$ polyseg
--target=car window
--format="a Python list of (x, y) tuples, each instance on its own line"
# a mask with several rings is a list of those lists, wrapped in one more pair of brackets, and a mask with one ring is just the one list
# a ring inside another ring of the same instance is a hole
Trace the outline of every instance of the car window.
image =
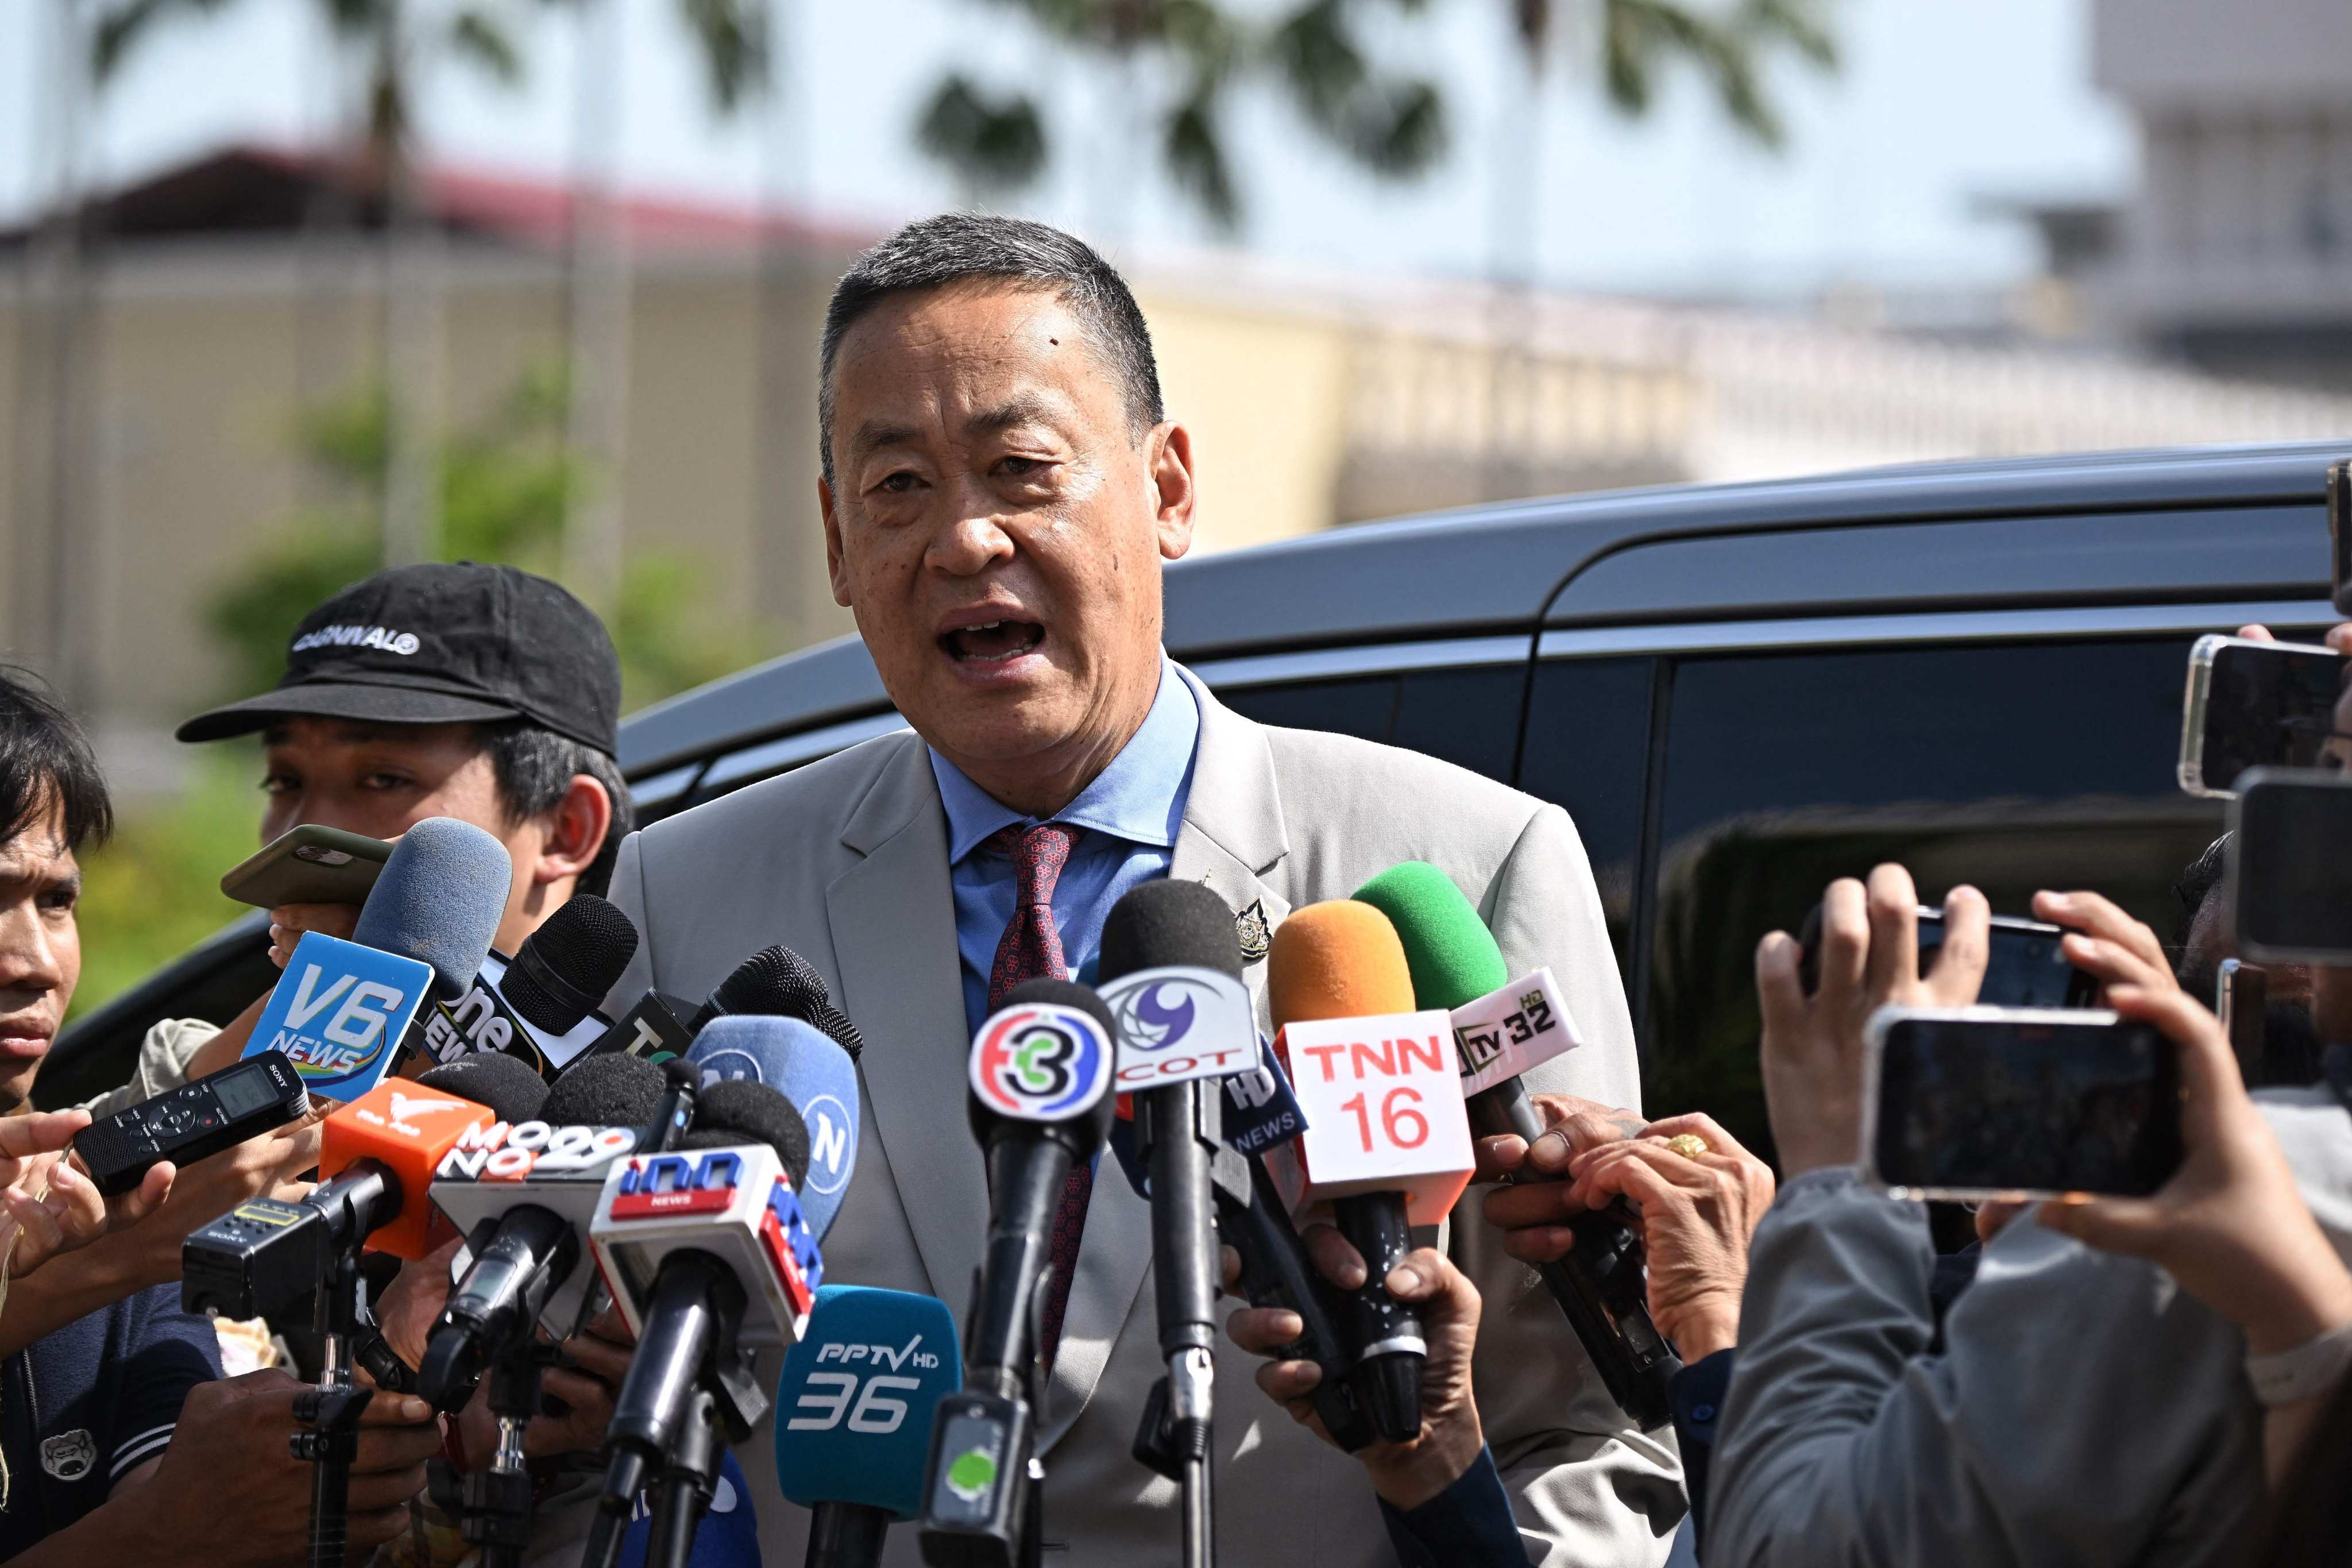
[(2189, 637), (1952, 646), (1679, 659), (1668, 684), (1646, 1007), (1636, 1007), (1647, 1045), (1646, 1104), (1709, 1110), (1752, 1148), (1765, 1149), (1752, 952), (1765, 931), (1796, 929), (1828, 881), (1894, 858), (1907, 863), (1930, 902), (1964, 880), (1983, 889), (1996, 912), (2024, 915), (2036, 888), (2089, 887), (2107, 893), (2172, 942), (2181, 922), (2171, 885), (2222, 826), (2220, 804), (2183, 795), (2174, 782)]
[(1509, 779), (1522, 696), (1524, 666), (1512, 664), (1417, 670), (1392, 675), (1291, 682), (1221, 690), (1218, 697), (1241, 714), (1264, 724), (1340, 733), (1421, 752), (1503, 782)]
[(1567, 810), (1581, 839), (1595, 879), (1623, 978), (1631, 976), (1633, 896), (1638, 872), (1652, 689), (1657, 660), (1648, 658), (1553, 659), (1537, 667), (1530, 692), (1518, 786)]

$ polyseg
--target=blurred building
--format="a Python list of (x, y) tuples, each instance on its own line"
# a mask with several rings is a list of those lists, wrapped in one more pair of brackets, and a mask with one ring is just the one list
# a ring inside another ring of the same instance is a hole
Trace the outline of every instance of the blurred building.
[[(1955, 456), (2352, 435), (2352, 399), (2252, 387), (2073, 352), (1935, 341), (1789, 315), (1284, 274), (1233, 259), (1123, 257), (1151, 321), (1171, 408), (1192, 427), (1202, 479), (1201, 549), (1234, 548), (1360, 520), (1472, 502), (1629, 484), (1744, 479)], [(116, 736), (151, 736), (219, 691), (227, 668), (200, 625), (199, 605), (316, 494), (291, 440), (296, 413), (380, 375), (384, 266), (365, 202), (324, 162), (238, 149), (166, 172), (91, 204), (78, 293), (67, 296), (35, 236), (0, 237), (0, 554), (7, 573), (0, 645), (63, 677), (72, 696)], [(866, 236), (702, 207), (631, 201), (618, 214), (630, 235), (614, 451), (621, 550), (674, 549), (701, 565), (713, 616), (758, 621), (778, 651), (847, 628), (827, 589), (815, 505), (814, 367), (817, 330), (830, 283)], [(459, 431), (484, 417), (530, 368), (558, 361), (565, 341), (565, 194), (557, 187), (436, 169), (423, 179), (426, 308), (410, 315), (439, 426)]]
[(2090, 328), (2220, 375), (2352, 389), (2352, 96), (2346, 72), (2352, 57), (2352, 6), (2344, 0), (2094, 0), (2094, 79), (2126, 107), (2139, 129), (2141, 174), (2137, 191), (2121, 204), (2083, 200), (2026, 206), (2042, 231), (2051, 271), (2075, 289)]

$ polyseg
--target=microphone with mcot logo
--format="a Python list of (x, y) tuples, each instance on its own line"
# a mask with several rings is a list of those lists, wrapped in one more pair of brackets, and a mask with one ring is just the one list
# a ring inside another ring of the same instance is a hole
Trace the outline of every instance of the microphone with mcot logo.
[(467, 995), (487, 960), (511, 889), (512, 865), (499, 840), (478, 826), (453, 818), (432, 817), (414, 825), (398, 839), (362, 905), (350, 942), (312, 931), (301, 935), (254, 1029), (244, 1056), (280, 1050), (294, 1063), (309, 1092), (339, 1102), (354, 1101), (377, 1087), (409, 1050), (422, 1050), (425, 1030), (415, 1025), (420, 1013), (435, 1001), (453, 1005)]
[[(1423, 862), (1404, 862), (1371, 879), (1355, 896), (1387, 913), (1403, 945), (1418, 1005), (1446, 1008), (1452, 1016), (1470, 1122), (1482, 1135), (1516, 1134), (1530, 1145), (1546, 1131), (1519, 1075), (1577, 1045), (1573, 1026), (1547, 968), (1514, 980), (1490, 931), (1461, 889), (1442, 869)], [(1620, 1200), (1604, 1210), (1576, 1215), (1567, 1222), (1575, 1241), (1563, 1258), (1537, 1266), (1615, 1403), (1645, 1431), (1671, 1419), (1671, 1379), (1681, 1365), (1648, 1313), (1644, 1252), (1631, 1213)]]
[(865, 1287), (827, 1286), (819, 1291), (805, 1336), (787, 1352), (775, 1397), (774, 1458), (780, 1490), (787, 1500), (812, 1510), (805, 1568), (877, 1568), (890, 1523), (913, 1520), (921, 1509), (927, 1453), (937, 1405), (961, 1384), (961, 1363), (953, 1318), (945, 1304), (930, 1297)]

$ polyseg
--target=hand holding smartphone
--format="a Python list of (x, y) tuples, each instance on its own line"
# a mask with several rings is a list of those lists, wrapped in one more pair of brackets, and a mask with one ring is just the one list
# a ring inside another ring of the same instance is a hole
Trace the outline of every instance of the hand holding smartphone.
[(222, 877), (222, 893), (235, 900), (267, 910), (292, 904), (363, 904), (392, 849), (390, 842), (318, 825), (300, 825), (291, 829)]
[[(2099, 992), (2098, 979), (2072, 966), (2060, 946), (2066, 931), (2055, 925), (2015, 917), (1992, 916), (1990, 921), (1987, 969), (1977, 997), (1981, 1005), (2017, 1007), (2081, 1007), (2095, 1005)], [(1808, 995), (1818, 990), (1818, 959), (1823, 911), (1818, 903), (1809, 912), (1800, 930), (1800, 979)], [(1917, 911), (1918, 973), (1927, 973), (1942, 945), (1945, 929), (1943, 910), (1921, 905)]]
[(2334, 716), (2352, 660), (2326, 647), (2211, 636), (2200, 638), (2190, 652), (2178, 775), (2182, 789), (2194, 795), (2227, 798), (2237, 793), (2242, 776), (2253, 767), (2315, 767), (2335, 728)]

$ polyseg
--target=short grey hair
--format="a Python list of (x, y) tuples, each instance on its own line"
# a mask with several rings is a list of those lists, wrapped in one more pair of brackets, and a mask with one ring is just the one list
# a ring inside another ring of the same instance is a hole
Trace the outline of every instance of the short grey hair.
[(1147, 322), (1125, 280), (1097, 251), (1074, 236), (1042, 223), (980, 213), (956, 212), (913, 221), (858, 257), (837, 283), (829, 302), (821, 341), (819, 404), (821, 458), (824, 479), (834, 480), (835, 374), (842, 342), (853, 324), (892, 296), (978, 280), (999, 280), (1054, 291), (1096, 341), (1094, 345), (1121, 384), (1129, 424), (1139, 437), (1164, 418), (1162, 397)]

